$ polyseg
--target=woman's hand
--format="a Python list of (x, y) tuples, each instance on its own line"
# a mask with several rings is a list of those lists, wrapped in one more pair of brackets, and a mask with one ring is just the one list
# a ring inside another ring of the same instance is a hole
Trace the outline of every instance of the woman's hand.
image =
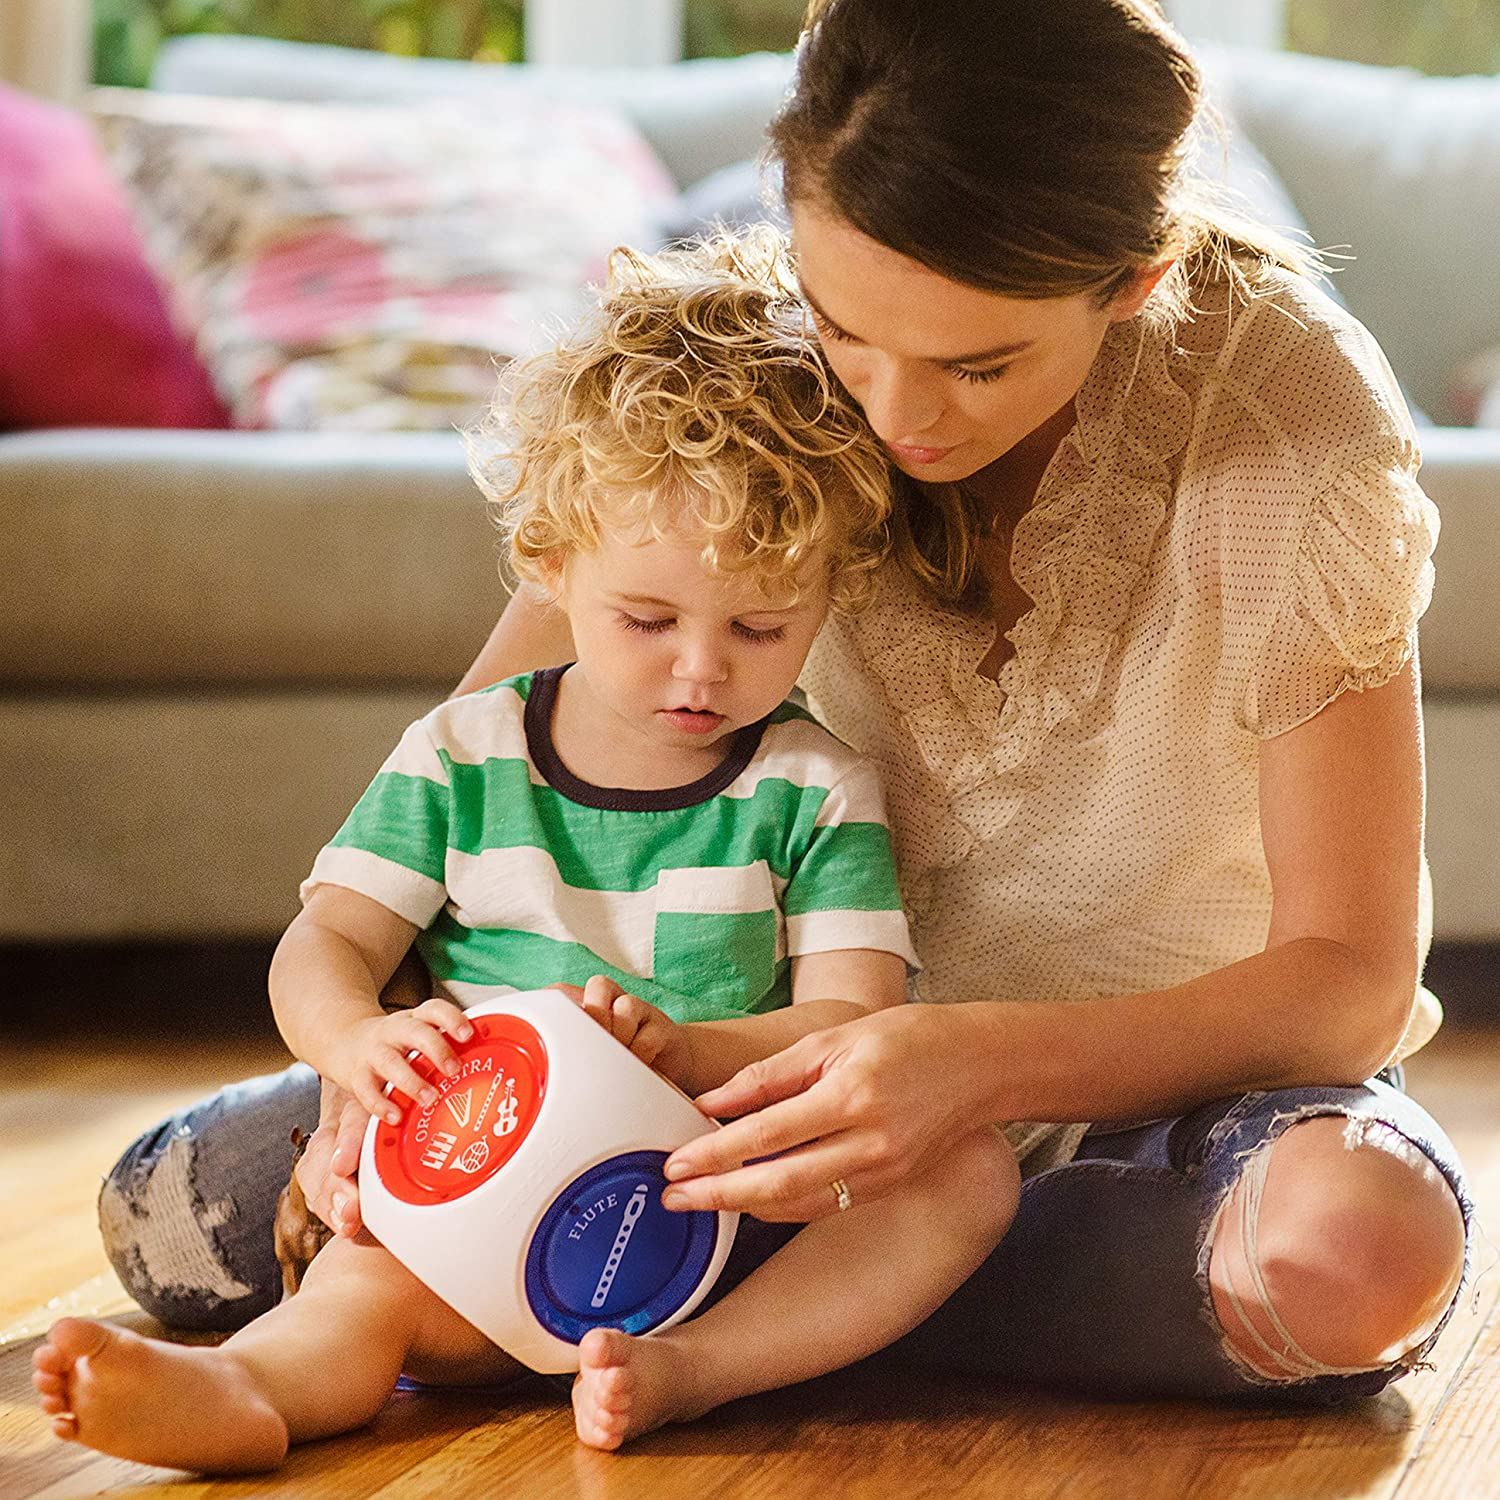
[(841, 1179), (856, 1205), (877, 1199), (939, 1155), (949, 1143), (985, 1124), (983, 1079), (996, 1066), (978, 1045), (959, 1007), (904, 1004), (809, 1035), (783, 1051), (748, 1067), (695, 1102), (709, 1115), (742, 1117), (679, 1148), (666, 1163), (666, 1175), (675, 1181), (662, 1200), (671, 1209), (736, 1209), (773, 1222), (821, 1218), (839, 1207), (832, 1183)]
[(593, 1019), (642, 1061), (680, 1086), (690, 1072), (691, 1058), (690, 1032), (658, 1008), (626, 992), (608, 976), (594, 975), (582, 989), (569, 983), (552, 986), (573, 1000)]
[(337, 1234), (353, 1238), (362, 1226), (356, 1177), (361, 1147), (370, 1115), (361, 1103), (330, 1080), (323, 1081), (319, 1123), (294, 1170), (309, 1208)]

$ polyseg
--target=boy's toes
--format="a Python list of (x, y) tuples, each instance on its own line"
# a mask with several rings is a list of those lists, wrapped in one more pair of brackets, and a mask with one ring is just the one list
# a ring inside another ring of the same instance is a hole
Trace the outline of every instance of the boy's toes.
[(43, 1409), (50, 1412), (66, 1410), (68, 1406), (68, 1397), (67, 1384), (60, 1377), (46, 1376), (33, 1376), (33, 1384)]
[(50, 1367), (59, 1371), (69, 1368), (81, 1357), (101, 1354), (111, 1339), (110, 1330), (102, 1324), (79, 1318), (63, 1318), (54, 1323), (49, 1330), (46, 1347), (51, 1346), (61, 1357), (61, 1363)]
[(52, 1415), (50, 1423), (50, 1429), (54, 1436), (63, 1441), (75, 1441), (78, 1434), (78, 1425), (77, 1418), (69, 1413)]
[(60, 1374), (68, 1368), (71, 1362), (62, 1350), (49, 1341), (44, 1341), (33, 1351), (32, 1362), (34, 1371), (39, 1373)]
[(600, 1328), (589, 1331), (579, 1345), (580, 1366), (595, 1372), (609, 1371), (623, 1375), (623, 1367), (627, 1362), (634, 1341), (630, 1336), (616, 1329)]

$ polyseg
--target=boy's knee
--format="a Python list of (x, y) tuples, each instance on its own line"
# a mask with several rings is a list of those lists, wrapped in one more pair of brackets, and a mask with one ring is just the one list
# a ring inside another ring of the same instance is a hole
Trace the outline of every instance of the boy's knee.
[(994, 1235), (1008, 1225), (1015, 1212), (1020, 1190), (1020, 1172), (1013, 1148), (999, 1131), (986, 1127), (957, 1140), (945, 1154), (939, 1169), (930, 1176), (930, 1186), (943, 1198), (943, 1214), (953, 1223), (953, 1215), (959, 1215), (982, 1235)]

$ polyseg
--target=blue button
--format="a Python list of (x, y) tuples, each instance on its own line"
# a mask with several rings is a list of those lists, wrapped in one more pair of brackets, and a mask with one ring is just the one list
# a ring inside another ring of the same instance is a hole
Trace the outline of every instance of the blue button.
[(697, 1291), (712, 1257), (717, 1233), (716, 1212), (669, 1212), (662, 1205), (664, 1152), (634, 1152), (600, 1163), (570, 1184), (547, 1209), (526, 1255), (526, 1286), (529, 1303), (539, 1322), (557, 1337), (575, 1343), (592, 1327), (616, 1327), (631, 1333), (643, 1333), (669, 1319)]

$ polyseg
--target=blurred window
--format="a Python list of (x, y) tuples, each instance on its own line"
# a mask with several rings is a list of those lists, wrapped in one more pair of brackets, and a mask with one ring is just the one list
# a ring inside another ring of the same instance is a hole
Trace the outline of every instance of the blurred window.
[[(161, 43), (169, 37), (207, 33), (252, 35), (378, 50), (403, 55), (510, 62), (523, 56), (523, 0), (93, 0), (95, 82), (143, 87)], [(789, 50), (795, 43), (806, 0), (685, 0), (685, 51), (687, 56), (731, 56), (759, 50)]]
[(1433, 74), (1500, 73), (1500, 0), (1288, 0), (1288, 46), (1293, 50), (1384, 65), (1408, 65)]
[(163, 39), (188, 34), (242, 34), (378, 50), (402, 55), (506, 61), (522, 56), (522, 0), (94, 0), (94, 79), (99, 83), (144, 86)]

